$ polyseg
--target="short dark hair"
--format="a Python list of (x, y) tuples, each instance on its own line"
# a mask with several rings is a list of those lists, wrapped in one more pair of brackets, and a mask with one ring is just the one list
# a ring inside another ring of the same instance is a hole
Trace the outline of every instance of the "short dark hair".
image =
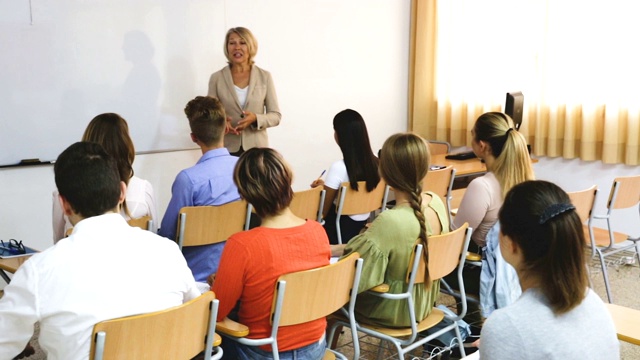
[(585, 296), (588, 285), (588, 278), (585, 263), (585, 237), (582, 223), (567, 194), (555, 184), (545, 181), (526, 181), (515, 186), (506, 194), (504, 202), (499, 214), (501, 233), (512, 239), (522, 251), (523, 257), (522, 271), (528, 276), (535, 277), (540, 283), (540, 289), (556, 314), (565, 313), (581, 303)]
[(291, 187), (293, 174), (290, 168), (278, 152), (269, 148), (252, 148), (241, 154), (234, 171), (234, 181), (242, 198), (254, 206), (257, 214), (261, 217), (278, 214), (289, 206), (293, 197), (293, 191)]
[(121, 193), (119, 172), (114, 158), (108, 154), (100, 144), (88, 142), (77, 142), (70, 146), (60, 154), (54, 165), (55, 181), (59, 194), (67, 200), (74, 212), (85, 218), (101, 215), (117, 207)]
[(223, 105), (217, 98), (206, 96), (198, 96), (187, 103), (184, 111), (189, 121), (191, 131), (193, 135), (207, 146), (213, 145), (221, 140), (226, 126), (226, 114)]

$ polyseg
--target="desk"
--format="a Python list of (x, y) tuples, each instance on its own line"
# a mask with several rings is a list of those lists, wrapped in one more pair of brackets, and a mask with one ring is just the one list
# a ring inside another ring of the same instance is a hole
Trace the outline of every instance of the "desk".
[(451, 160), (445, 158), (446, 154), (440, 154), (436, 155), (432, 155), (430, 161), (432, 165), (438, 165), (447, 166), (452, 165), (456, 172), (456, 177), (462, 177), (475, 175), (479, 175), (487, 172), (486, 166), (479, 158), (475, 158), (464, 160)]
[[(475, 158), (464, 160), (451, 160), (445, 158), (447, 154), (440, 154), (436, 155), (432, 155), (430, 160), (431, 165), (440, 165), (447, 166), (452, 165), (456, 172), (456, 177), (463, 177), (477, 175), (481, 175), (487, 172), (486, 165), (479, 158)], [(532, 164), (538, 162), (538, 159), (532, 158), (531, 160)]]
[(615, 326), (618, 339), (627, 342), (637, 345), (640, 345), (640, 311), (635, 309), (630, 308), (613, 304), (606, 303), (605, 305), (609, 311), (612, 317)]
[(9, 284), (10, 280), (4, 271), (10, 272), (11, 273), (15, 273), (20, 266), (32, 256), (30, 255), (23, 256), (8, 258), (4, 258), (0, 259), (0, 276)]

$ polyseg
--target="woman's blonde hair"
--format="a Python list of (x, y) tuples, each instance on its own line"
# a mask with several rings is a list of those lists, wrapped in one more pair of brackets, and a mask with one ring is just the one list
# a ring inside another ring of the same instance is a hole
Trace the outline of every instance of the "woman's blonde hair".
[(249, 53), (248, 60), (250, 65), (254, 64), (254, 59), (257, 53), (258, 49), (258, 44), (256, 39), (249, 29), (242, 27), (236, 27), (228, 30), (225, 37), (224, 48), (224, 53), (227, 59), (229, 64), (231, 64), (231, 58), (228, 50), (228, 46), (229, 38), (233, 33), (237, 34), (240, 38), (244, 40), (247, 46)]
[(526, 180), (534, 180), (535, 176), (531, 165), (531, 161), (524, 136), (515, 129), (513, 121), (508, 115), (498, 112), (488, 112), (480, 116), (476, 121), (474, 126), (475, 138), (475, 142), (483, 141), (489, 144), (495, 160), (490, 171), (493, 172), (501, 186), (503, 196), (514, 186)]
[[(425, 260), (428, 264), (428, 241), (425, 216), (422, 210), (422, 182), (426, 175), (429, 168), (430, 159), (430, 155), (426, 141), (418, 135), (410, 133), (399, 133), (388, 138), (383, 145), (380, 156), (380, 174), (387, 184), (397, 190), (410, 194), (410, 205), (420, 225), (420, 231), (419, 238), (422, 243)], [(428, 280), (428, 273), (425, 279)]]

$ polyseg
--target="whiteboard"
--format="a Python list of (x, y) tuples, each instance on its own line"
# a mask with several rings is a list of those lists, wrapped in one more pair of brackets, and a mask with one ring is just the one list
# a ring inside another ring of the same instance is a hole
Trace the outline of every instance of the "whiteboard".
[(225, 64), (222, 46), (226, 29), (223, 1), (199, 0), (0, 0), (0, 155), (0, 165), (15, 164), (22, 159), (37, 158), (43, 161), (54, 160), (69, 144), (80, 140), (86, 126), (93, 117), (104, 112), (117, 112), (127, 120), (137, 153), (194, 148), (189, 136), (189, 128), (183, 109), (187, 102), (197, 95), (206, 95), (208, 77)]

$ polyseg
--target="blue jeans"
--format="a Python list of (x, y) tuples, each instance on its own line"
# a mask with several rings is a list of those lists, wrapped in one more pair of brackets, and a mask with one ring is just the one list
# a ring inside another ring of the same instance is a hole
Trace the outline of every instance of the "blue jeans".
[[(243, 345), (232, 340), (225, 338), (224, 337), (222, 346), (224, 353), (223, 359), (257, 360), (262, 360), (273, 359), (272, 351), (265, 351), (257, 347)], [(281, 360), (319, 360), (323, 358), (327, 346), (324, 336), (322, 339), (309, 345), (294, 350), (278, 352)]]

